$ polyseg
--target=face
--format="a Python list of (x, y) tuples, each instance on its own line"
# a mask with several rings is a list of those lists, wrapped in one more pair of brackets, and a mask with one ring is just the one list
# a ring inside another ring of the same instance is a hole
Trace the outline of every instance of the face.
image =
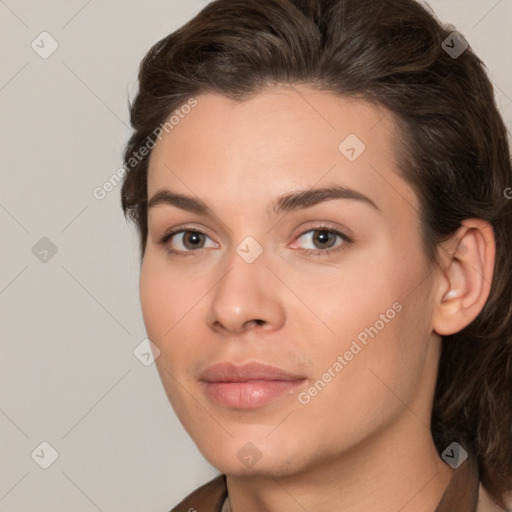
[[(427, 418), (435, 362), (428, 349), (432, 336), (429, 267), (421, 245), (417, 198), (410, 186), (398, 176), (391, 139), (395, 131), (390, 115), (375, 106), (304, 87), (270, 89), (240, 103), (215, 93), (197, 95), (197, 105), (158, 141), (151, 156), (148, 176), (149, 234), (140, 277), (140, 299), (148, 336), (161, 352), (155, 362), (170, 402), (187, 432), (210, 463), (224, 473), (252, 474), (266, 471), (281, 476), (342, 455), (383, 433), (408, 412), (403, 403)], [(237, 366), (252, 362), (271, 365), (288, 373), (288, 377), (238, 374), (240, 382), (229, 373), (217, 374), (216, 384), (204, 374), (211, 365), (227, 362)], [(178, 194), (191, 200), (176, 200)]]

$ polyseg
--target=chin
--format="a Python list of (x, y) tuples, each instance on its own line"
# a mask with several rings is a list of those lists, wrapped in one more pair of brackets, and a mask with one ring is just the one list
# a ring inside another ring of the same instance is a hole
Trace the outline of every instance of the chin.
[(299, 446), (296, 447), (295, 454), (292, 446), (285, 450), (280, 442), (273, 443), (263, 438), (260, 443), (258, 440), (250, 441), (251, 436), (230, 438), (226, 443), (212, 443), (211, 439), (202, 446), (196, 443), (203, 456), (212, 466), (222, 473), (239, 476), (271, 476), (279, 477), (291, 475), (300, 470), (298, 463), (304, 459)]

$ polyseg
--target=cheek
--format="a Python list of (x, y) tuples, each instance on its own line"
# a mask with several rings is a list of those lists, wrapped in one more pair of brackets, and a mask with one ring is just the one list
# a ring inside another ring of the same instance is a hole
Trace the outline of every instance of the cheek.
[(318, 326), (327, 339), (351, 339), (371, 326), (401, 298), (400, 287), (400, 277), (394, 276), (394, 270), (391, 258), (377, 257), (384, 252), (380, 249), (371, 254), (360, 252), (340, 266), (340, 270), (320, 279), (314, 277), (306, 278), (302, 276), (298, 278), (297, 286), (301, 288), (302, 294), (307, 297), (307, 301), (325, 324), (325, 328), (318, 321)]
[(187, 305), (190, 301), (187, 295), (189, 288), (182, 286), (177, 276), (157, 260), (150, 252), (144, 258), (140, 273), (139, 292), (142, 312), (148, 336), (162, 349), (172, 337), (173, 333), (179, 325), (180, 320), (187, 313)]
[(192, 340), (188, 339), (191, 333), (184, 330), (186, 323), (186, 314), (190, 307), (187, 299), (184, 295), (187, 289), (177, 282), (179, 278), (167, 269), (163, 268), (159, 261), (146, 252), (140, 272), (139, 293), (143, 318), (148, 338), (160, 349), (160, 355), (155, 361), (162, 382), (167, 395), (175, 411), (180, 417), (184, 415), (184, 403), (177, 382), (183, 382), (183, 372), (188, 366), (189, 351), (193, 348)]
[[(155, 343), (161, 352), (160, 357), (155, 360), (160, 369), (164, 368), (172, 375), (183, 377), (193, 361), (202, 353), (201, 345), (204, 341), (204, 337), (197, 334), (202, 327), (198, 321), (198, 315), (204, 315), (204, 302), (199, 302), (204, 295), (205, 279), (192, 279), (157, 255), (147, 252), (144, 258), (140, 273), (139, 292), (143, 318), (148, 338)], [(174, 381), (161, 372), (162, 379), (169, 390), (174, 386)]]
[(163, 336), (165, 332), (167, 302), (166, 295), (167, 286), (165, 281), (159, 274), (151, 262), (151, 258), (146, 254), (141, 268), (139, 286), (139, 294), (142, 312), (147, 333), (150, 338), (160, 346), (158, 342)]
[(376, 254), (386, 255), (378, 258), (375, 253), (371, 256), (359, 257), (357, 263), (350, 265), (350, 271), (343, 272), (328, 281), (317, 281), (314, 293), (309, 295), (308, 302), (316, 307), (322, 321), (311, 326), (311, 339), (318, 339), (318, 332), (322, 334), (318, 344), (308, 347), (308, 358), (317, 362), (316, 371), (320, 375), (335, 363), (337, 357), (346, 355), (347, 363), (336, 380), (340, 386), (353, 385), (371, 401), (380, 394), (376, 392), (375, 385), (385, 389), (384, 384), (378, 382), (378, 375), (389, 385), (400, 388), (408, 382), (413, 382), (421, 372), (421, 366), (424, 362), (430, 333), (430, 312), (427, 299), (428, 269), (419, 251), (413, 251), (406, 257), (400, 252), (383, 248)]

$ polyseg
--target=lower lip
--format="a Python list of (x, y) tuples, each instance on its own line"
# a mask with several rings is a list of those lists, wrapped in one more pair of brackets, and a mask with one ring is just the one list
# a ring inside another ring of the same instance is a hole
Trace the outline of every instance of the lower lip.
[(285, 394), (291, 394), (300, 386), (304, 383), (305, 379), (300, 380), (286, 381), (273, 380), (275, 381), (258, 380), (243, 382), (204, 382), (206, 394), (215, 401), (223, 405), (234, 408), (245, 409), (250, 409), (260, 407)]

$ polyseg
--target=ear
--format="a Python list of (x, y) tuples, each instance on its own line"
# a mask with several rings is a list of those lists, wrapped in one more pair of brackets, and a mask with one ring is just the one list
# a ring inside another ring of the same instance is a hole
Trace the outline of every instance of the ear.
[(440, 335), (449, 335), (458, 332), (471, 323), (478, 315), (483, 308), (490, 292), (494, 268), (495, 254), (495, 240), (493, 228), (487, 221), (480, 219), (467, 219), (462, 221), (462, 225), (450, 239), (439, 246), (440, 272), (436, 291), (433, 315), (433, 330)]

